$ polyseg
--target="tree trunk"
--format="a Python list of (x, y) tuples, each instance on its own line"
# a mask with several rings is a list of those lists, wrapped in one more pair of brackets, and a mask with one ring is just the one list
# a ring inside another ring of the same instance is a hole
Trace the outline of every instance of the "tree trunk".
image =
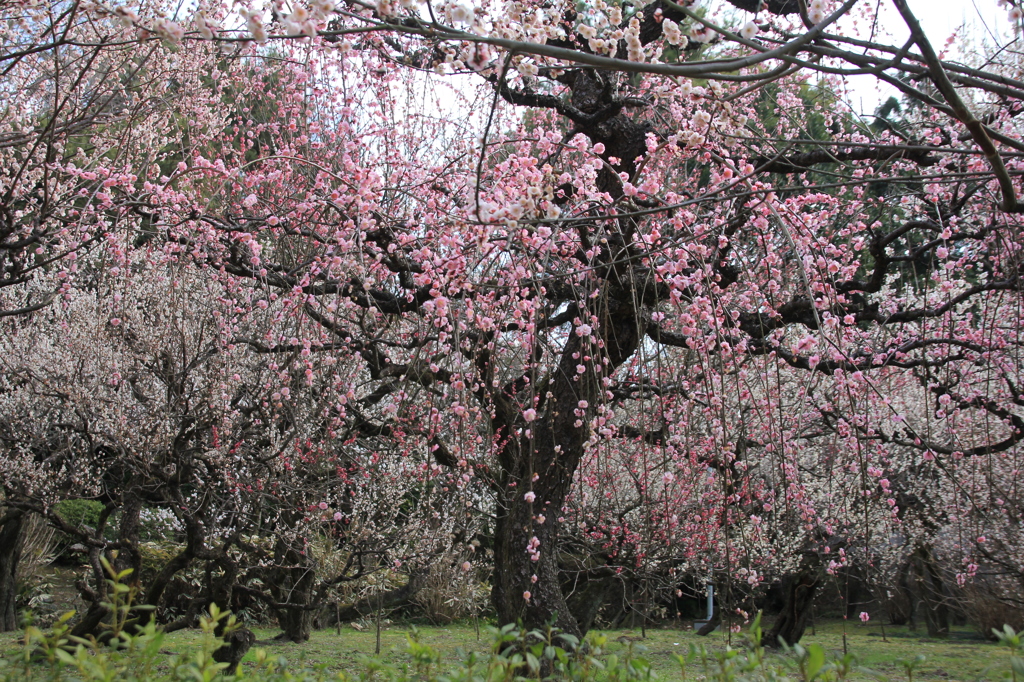
[(122, 495), (122, 506), (118, 537), (120, 547), (113, 563), (114, 570), (119, 573), (125, 570), (131, 569), (131, 573), (126, 577), (126, 583), (138, 587), (141, 579), (141, 554), (139, 550), (139, 539), (141, 520), (142, 500), (133, 486), (129, 486)]
[(177, 573), (187, 568), (197, 554), (197, 549), (200, 544), (199, 526), (190, 520), (186, 523), (187, 543), (185, 549), (173, 557), (152, 580), (146, 592), (144, 602), (153, 608), (141, 612), (139, 618), (139, 625), (143, 626), (156, 617), (157, 608), (164, 593), (171, 581)]
[(23, 511), (11, 509), (6, 515), (3, 523), (0, 527), (0, 631), (9, 631), (17, 629), (20, 624), (18, 620), (17, 605), (18, 588), (16, 582), (17, 567), (21, 556), (25, 520)]
[[(495, 544), (495, 578), (491, 598), (500, 624), (521, 622), (527, 629), (542, 628), (552, 623), (564, 632), (580, 636), (581, 630), (570, 612), (561, 590), (556, 553), (557, 523), (554, 519), (541, 525), (532, 520), (529, 505), (506, 499), (506, 509), (499, 512), (496, 525)], [(565, 496), (557, 496), (542, 508), (560, 509)], [(535, 547), (540, 554), (531, 554), (526, 551), (534, 537), (541, 543)], [(514, 490), (510, 497), (521, 497), (522, 493)]]
[(103, 622), (110, 616), (110, 610), (99, 604), (94, 603), (90, 605), (85, 613), (72, 630), (70, 634), (72, 638), (87, 638), (91, 636), (95, 638), (102, 643), (109, 641), (110, 637), (110, 632), (109, 628), (105, 630), (102, 627)]
[[(212, 559), (207, 561), (206, 571), (208, 594), (207, 603), (214, 604), (226, 611), (232, 602), (232, 597), (235, 591), (239, 570), (236, 562), (232, 560), (225, 544)], [(224, 638), (225, 645), (214, 653), (214, 660), (228, 663), (227, 673), (235, 672), (242, 658), (255, 641), (255, 636), (248, 628), (240, 627), (225, 635), (229, 618), (222, 618), (217, 624), (214, 631), (215, 636)], [(192, 610), (194, 605), (189, 608), (189, 612), (184, 620), (185, 626), (194, 616)], [(221, 576), (216, 578), (212, 574), (215, 565), (222, 570)]]
[(235, 675), (239, 665), (245, 654), (255, 642), (256, 638), (253, 632), (245, 628), (239, 628), (224, 637), (225, 644), (212, 655), (216, 662), (228, 663), (228, 667), (223, 670), (225, 675)]
[(277, 602), (292, 605), (276, 609), (279, 624), (283, 631), (277, 638), (298, 643), (305, 642), (310, 638), (315, 612), (311, 607), (313, 601), (316, 573), (314, 564), (308, 553), (305, 539), (301, 537), (290, 539), (280, 539), (277, 543), (275, 557), (278, 567), (273, 572), (274, 578), (269, 586)]
[(709, 621), (706, 622), (694, 633), (700, 636), (705, 636), (709, 635), (713, 632), (720, 626), (722, 621), (721, 616), (721, 610), (716, 610)]
[[(494, 555), (496, 572), (491, 598), (501, 624), (521, 622), (528, 630), (552, 624), (564, 632), (580, 637), (582, 629), (572, 616), (562, 593), (558, 562), (558, 539), (559, 519), (576, 470), (582, 457), (589, 422), (601, 397), (599, 378), (593, 367), (601, 361), (597, 350), (584, 347), (580, 337), (573, 333), (567, 341), (548, 391), (536, 403), (544, 410), (543, 417), (532, 423), (520, 421), (522, 432), (509, 438), (501, 454), (501, 476), (496, 518)], [(596, 311), (601, 320), (599, 328), (608, 360), (605, 372), (610, 372), (628, 358), (639, 343), (636, 310), (627, 304), (617, 307), (612, 299), (603, 301), (603, 307)], [(516, 423), (518, 410), (504, 405), (505, 421), (509, 425)], [(595, 356), (588, 362), (582, 358), (589, 353)], [(586, 362), (583, 374), (576, 367)]]
[(283, 631), (274, 639), (299, 643), (307, 642), (311, 635), (314, 613), (311, 609), (297, 608), (279, 609), (278, 616), (278, 622)]
[[(635, 221), (625, 219), (609, 232), (600, 255), (595, 257), (593, 272), (575, 295), (580, 318), (573, 325), (587, 323), (596, 338), (591, 342), (591, 333), (570, 333), (560, 352), (557, 366), (535, 391), (536, 375), (527, 382), (519, 381), (492, 393), (495, 436), (505, 442), (499, 456), (494, 556), (495, 578), (491, 596), (500, 624), (521, 622), (528, 630), (553, 624), (566, 633), (581, 636), (582, 628), (571, 615), (562, 592), (557, 559), (559, 520), (598, 407), (604, 400), (603, 378), (610, 376), (634, 353), (646, 331), (642, 306), (658, 298), (651, 276), (634, 271), (630, 251)], [(647, 126), (620, 113), (579, 124), (578, 130), (606, 147), (602, 157), (609, 163), (598, 173), (597, 187), (615, 199), (624, 195), (620, 172), (630, 177), (636, 170), (636, 159), (646, 153)], [(609, 110), (616, 90), (608, 76), (585, 68), (571, 73), (572, 105), (584, 113), (595, 114)], [(524, 410), (536, 410), (536, 421), (526, 419)], [(492, 382), (495, 368), (487, 368)]]
[(917, 549), (913, 556), (917, 586), (924, 608), (928, 637), (948, 638), (950, 630), (949, 623), (949, 611), (945, 595), (944, 582), (937, 566), (930, 546), (926, 545)]
[(568, 599), (568, 605), (570, 612), (577, 623), (581, 633), (586, 634), (592, 627), (602, 607), (607, 603), (609, 596), (614, 590), (619, 581), (613, 576), (606, 576), (588, 581)]
[(763, 638), (763, 643), (767, 646), (778, 646), (782, 641), (790, 645), (798, 643), (802, 637), (809, 621), (813, 600), (821, 578), (815, 569), (805, 569), (784, 579), (784, 591), (785, 605), (771, 629)]

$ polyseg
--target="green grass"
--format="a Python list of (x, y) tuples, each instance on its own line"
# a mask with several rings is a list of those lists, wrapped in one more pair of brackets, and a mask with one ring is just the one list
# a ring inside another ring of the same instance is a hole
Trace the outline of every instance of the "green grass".
[[(914, 670), (914, 680), (956, 680), (1001, 679), (1001, 672), (1009, 670), (1007, 649), (981, 639), (977, 634), (964, 628), (956, 629), (949, 640), (933, 640), (902, 627), (886, 626), (884, 641), (878, 625), (847, 622), (847, 650), (856, 655), (860, 664), (882, 674), (891, 680), (907, 680), (907, 675), (899, 660), (912, 660), (920, 653), (927, 659)], [(302, 660), (308, 665), (323, 665), (332, 670), (356, 671), (362, 657), (374, 655), (375, 633), (372, 628), (361, 632), (345, 625), (339, 636), (334, 629), (317, 631), (305, 645), (275, 641), (276, 629), (255, 629), (258, 641), (243, 663), (252, 662), (256, 647), (275, 657), (281, 656), (291, 662)], [(645, 640), (639, 630), (607, 631), (609, 651), (623, 651), (630, 646), (647, 648), (645, 655), (660, 680), (679, 680), (681, 671), (672, 654), (685, 654), (691, 644), (702, 644), (714, 649), (724, 648), (727, 642), (723, 632), (704, 638), (696, 636), (691, 630), (649, 629)], [(491, 639), (485, 630), (478, 641), (472, 624), (459, 624), (446, 627), (418, 627), (420, 640), (443, 654), (442, 667), (457, 660), (460, 651), (487, 652)], [(391, 664), (405, 661), (406, 637), (411, 628), (393, 624), (382, 631), (380, 657)], [(842, 621), (834, 621), (818, 625), (813, 634), (809, 630), (802, 643), (818, 643), (828, 651), (843, 654)], [(162, 654), (188, 654), (197, 648), (202, 632), (191, 630), (172, 633), (165, 641)], [(19, 643), (13, 632), (2, 639), (0, 651), (8, 655)], [(693, 666), (686, 677), (699, 680), (702, 676), (699, 666)], [(864, 674), (854, 679), (872, 679)], [(733, 635), (733, 643), (738, 644), (739, 638)]]

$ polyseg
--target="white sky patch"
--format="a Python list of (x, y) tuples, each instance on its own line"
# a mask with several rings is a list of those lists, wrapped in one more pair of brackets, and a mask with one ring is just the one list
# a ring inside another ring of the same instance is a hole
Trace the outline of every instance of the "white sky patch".
[[(1014, 30), (1007, 16), (1007, 9), (999, 6), (998, 0), (908, 0), (908, 4), (935, 48), (945, 59), (967, 63), (977, 62), (971, 55), (982, 53), (984, 46), (1004, 45), (1014, 37)], [(884, 44), (900, 46), (909, 38), (909, 31), (891, 0), (862, 0), (852, 14), (867, 12), (869, 19), (844, 20), (841, 24), (845, 33)], [(880, 104), (891, 96), (898, 96), (898, 90), (869, 75), (848, 77), (847, 101), (852, 111), (858, 114), (871, 116)], [(709, 16), (722, 17), (734, 12), (740, 25), (750, 17), (748, 13), (736, 10), (724, 0), (708, 0)], [(947, 47), (946, 40), (955, 35), (955, 40)]]

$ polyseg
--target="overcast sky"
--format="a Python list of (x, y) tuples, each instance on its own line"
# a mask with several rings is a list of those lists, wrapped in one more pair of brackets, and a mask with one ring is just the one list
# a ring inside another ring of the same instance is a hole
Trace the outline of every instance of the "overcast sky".
[[(956, 33), (957, 39), (950, 48), (945, 58), (956, 59), (961, 56), (960, 49), (964, 44), (976, 47), (985, 42), (992, 44), (1004, 42), (1012, 33), (1012, 27), (1007, 16), (1007, 10), (999, 7), (996, 0), (908, 0), (911, 9), (918, 18), (935, 49), (941, 51), (947, 38)], [(872, 113), (879, 102), (896, 91), (889, 88), (879, 95), (876, 80), (865, 78), (863, 85), (857, 82), (850, 104), (861, 113)], [(880, 24), (886, 27), (900, 45), (910, 33), (890, 0), (880, 0)]]
[[(998, 6), (997, 0), (908, 0), (911, 10), (915, 13), (936, 50), (943, 51), (947, 38), (957, 32), (958, 39), (944, 56), (948, 59), (957, 59), (961, 54), (958, 49), (965, 43), (977, 47), (984, 41), (990, 44), (1003, 43), (1012, 33), (1012, 28), (1007, 16), (1007, 10)], [(851, 79), (850, 104), (855, 111), (871, 115), (880, 103), (897, 92), (893, 88), (879, 83), (873, 76), (864, 76)], [(903, 43), (909, 37), (909, 32), (891, 0), (871, 0), (878, 13), (878, 28), (891, 36), (887, 42)], [(724, 0), (713, 0), (712, 12), (721, 7), (726, 7)], [(861, 25), (858, 34), (863, 36), (865, 27)]]

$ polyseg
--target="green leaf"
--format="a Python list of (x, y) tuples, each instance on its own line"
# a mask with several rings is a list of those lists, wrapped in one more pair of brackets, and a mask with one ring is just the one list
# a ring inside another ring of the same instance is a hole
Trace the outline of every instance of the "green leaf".
[(806, 679), (811, 680), (815, 679), (824, 665), (825, 659), (825, 650), (821, 645), (815, 644), (811, 644), (806, 647), (807, 655)]
[(559, 639), (566, 643), (570, 648), (574, 649), (578, 647), (580, 642), (579, 638), (571, 634), (566, 633), (558, 634), (558, 639)]

